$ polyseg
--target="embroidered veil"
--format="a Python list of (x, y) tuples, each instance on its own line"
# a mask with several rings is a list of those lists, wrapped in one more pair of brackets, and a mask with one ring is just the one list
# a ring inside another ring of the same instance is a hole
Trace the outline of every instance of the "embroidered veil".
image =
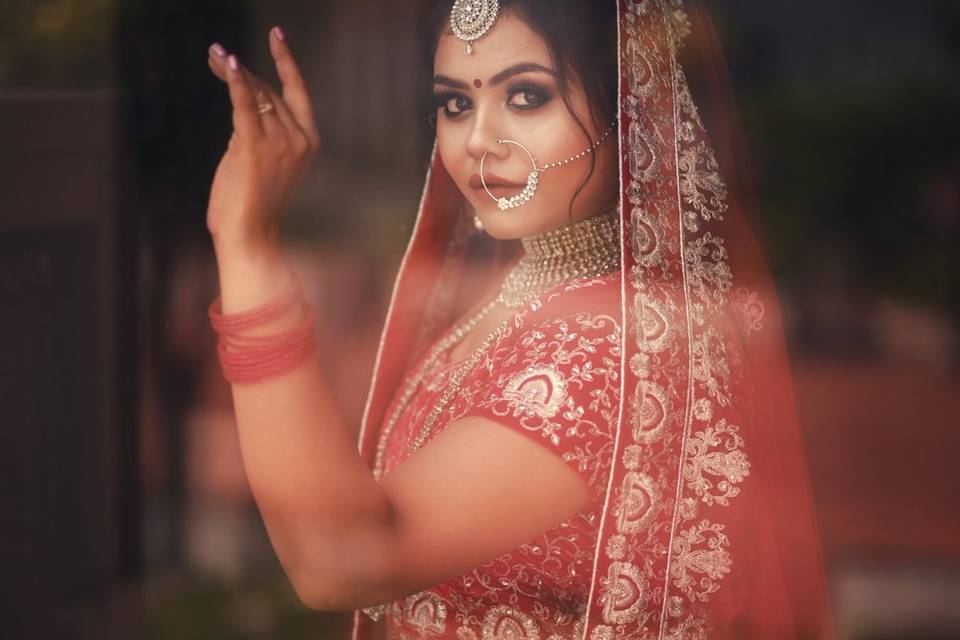
[[(720, 51), (704, 10), (695, 4), (688, 15), (681, 0), (590, 0), (617, 2), (620, 88), (618, 110), (621, 205), (622, 357), (619, 420), (605, 496), (582, 635), (575, 640), (750, 638), (776, 639), (833, 637), (823, 569), (776, 297), (765, 263), (749, 229), (744, 209), (750, 202), (731, 119)], [(397, 278), (380, 346), (360, 436), (359, 449), (371, 466), (386, 408), (415, 355), (451, 320), (451, 292), (456, 291), (469, 221), (461, 214), (463, 199), (434, 151), (414, 230)], [(686, 78), (688, 72), (704, 79), (705, 102), (719, 111), (713, 138), (709, 139)], [(369, 621), (357, 611), (353, 638), (368, 638)], [(490, 638), (535, 637), (493, 634)]]

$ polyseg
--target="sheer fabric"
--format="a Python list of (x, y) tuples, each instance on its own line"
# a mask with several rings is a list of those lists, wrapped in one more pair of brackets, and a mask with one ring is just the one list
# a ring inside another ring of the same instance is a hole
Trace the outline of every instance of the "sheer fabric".
[[(537, 571), (548, 544), (563, 539), (564, 529), (547, 532), (499, 561), (391, 605), (388, 630), (393, 638), (578, 639), (833, 638), (817, 533), (776, 298), (766, 266), (747, 223), (743, 203), (750, 202), (747, 176), (735, 165), (737, 141), (722, 58), (704, 11), (696, 4), (690, 20), (681, 0), (617, 0), (620, 85), (618, 120), (621, 164), (622, 270), (602, 283), (573, 283), (539, 308), (522, 311), (515, 331), (494, 346), (445, 417), (446, 424), (461, 415), (483, 415), (547, 447), (576, 469), (595, 491), (596, 500), (565, 529), (577, 538), (553, 559), (549, 571)], [(379, 433), (392, 402), (424, 352), (449, 326), (469, 221), (457, 214), (464, 203), (435, 152), (412, 238), (399, 273), (381, 343), (360, 438), (360, 451), (372, 465)], [(598, 373), (589, 381), (555, 358), (558, 340), (573, 327), (596, 341), (597, 351), (582, 360)], [(442, 385), (445, 370), (440, 365), (392, 439), (388, 464), (400, 463), (425, 406)], [(708, 104), (720, 115), (718, 145), (709, 140), (681, 63), (681, 50), (693, 33), (689, 67), (704, 83)], [(357, 611), (353, 637), (370, 638), (370, 620)]]

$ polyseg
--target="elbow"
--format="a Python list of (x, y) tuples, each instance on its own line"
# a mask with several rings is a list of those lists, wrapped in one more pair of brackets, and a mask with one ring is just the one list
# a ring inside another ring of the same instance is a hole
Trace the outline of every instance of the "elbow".
[(360, 609), (392, 601), (403, 594), (403, 588), (398, 578), (403, 575), (396, 558), (385, 552), (387, 546), (367, 547), (361, 550), (352, 545), (325, 558), (323, 563), (302, 564), (300, 569), (289, 573), (296, 594), (306, 608), (320, 612), (340, 612)]
[(315, 612), (342, 612), (361, 609), (391, 601), (400, 595), (392, 585), (393, 581), (385, 576), (359, 575), (353, 572), (332, 577), (328, 574), (323, 578), (314, 573), (309, 576), (300, 576), (292, 580), (294, 589), (303, 606)]

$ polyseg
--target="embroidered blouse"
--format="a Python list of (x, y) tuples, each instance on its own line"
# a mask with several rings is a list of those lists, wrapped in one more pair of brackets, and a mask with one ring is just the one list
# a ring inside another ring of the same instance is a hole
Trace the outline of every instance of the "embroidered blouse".
[[(598, 528), (618, 419), (621, 359), (620, 276), (617, 271), (602, 277), (577, 279), (547, 292), (517, 312), (504, 335), (488, 349), (480, 363), (463, 382), (460, 391), (437, 422), (431, 438), (458, 419), (479, 415), (526, 436), (555, 454), (579, 474), (591, 492), (591, 501), (581, 512), (513, 550), (453, 580), (389, 604), (385, 610), (387, 639), (454, 638), (458, 640), (524, 638), (563, 640), (579, 637), (586, 609)], [(385, 473), (405, 459), (425, 419), (459, 364), (440, 359), (426, 375), (422, 386), (403, 412), (388, 442), (384, 460)]]

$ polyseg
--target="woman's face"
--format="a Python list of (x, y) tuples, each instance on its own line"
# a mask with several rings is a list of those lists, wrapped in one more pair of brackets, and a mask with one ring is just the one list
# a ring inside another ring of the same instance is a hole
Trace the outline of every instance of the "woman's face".
[[(465, 43), (448, 31), (441, 36), (434, 61), (434, 92), (438, 105), (437, 126), (438, 147), (442, 163), (483, 223), (488, 234), (500, 239), (514, 239), (547, 232), (570, 224), (570, 203), (590, 167), (589, 156), (542, 173), (534, 198), (517, 208), (501, 211), (479, 182), (480, 162), (485, 153), (484, 173), (489, 189), (497, 197), (507, 197), (520, 193), (533, 167), (528, 155), (516, 145), (497, 143), (497, 139), (512, 139), (524, 145), (535, 157), (539, 166), (567, 159), (587, 149), (611, 123), (595, 126), (580, 81), (570, 83), (570, 101), (576, 114), (591, 136), (587, 139), (559, 94), (556, 71), (545, 42), (518, 18), (508, 11), (500, 16), (492, 29), (475, 43), (472, 55), (465, 54)], [(592, 176), (573, 203), (573, 221), (581, 220), (613, 207), (617, 199), (617, 138), (613, 131), (596, 150), (597, 163)]]

